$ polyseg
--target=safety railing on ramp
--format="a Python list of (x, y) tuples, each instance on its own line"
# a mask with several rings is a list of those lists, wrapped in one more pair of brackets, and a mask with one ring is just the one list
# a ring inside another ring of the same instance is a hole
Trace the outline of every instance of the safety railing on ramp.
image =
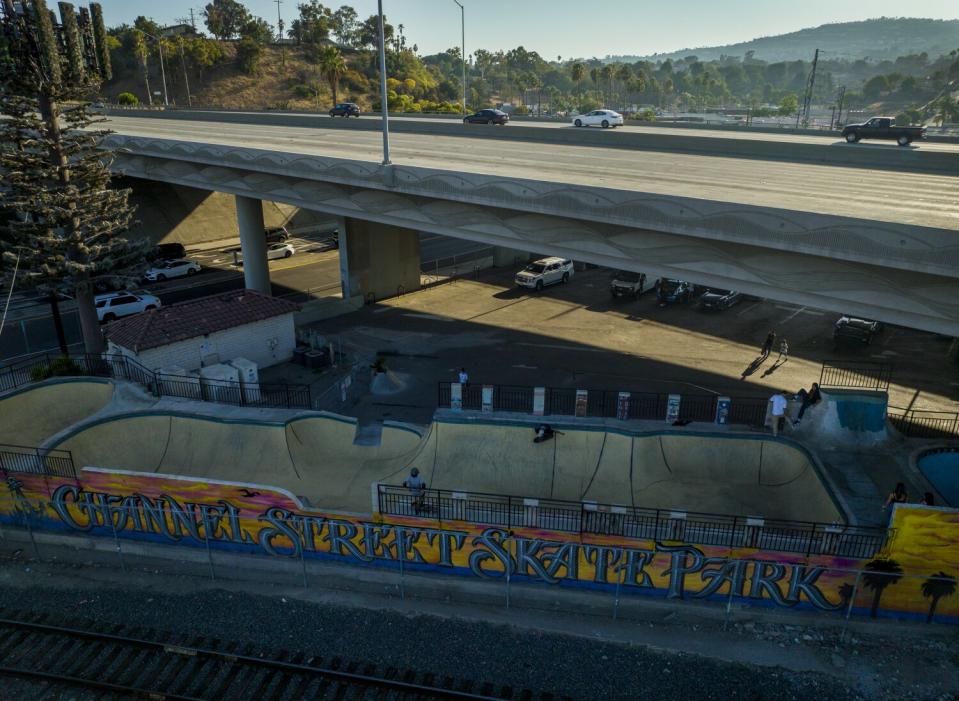
[(959, 413), (908, 409), (890, 406), (887, 411), (887, 415), (890, 422), (897, 431), (904, 436), (911, 438), (924, 438), (933, 439), (937, 438), (954, 439), (959, 433)]
[(813, 522), (792, 521), (602, 504), (431, 489), (413, 490), (406, 487), (377, 484), (378, 509), (381, 515), (415, 517), (447, 522), (464, 522), (507, 529), (525, 527), (581, 534), (616, 536), (640, 540), (677, 541), (693, 544), (792, 552), (807, 555), (833, 555), (854, 558), (871, 558), (887, 544), (888, 529)]
[(894, 366), (889, 363), (867, 362), (844, 362), (823, 364), (819, 384), (823, 388), (837, 388), (860, 389), (880, 391), (888, 390)]
[(56, 449), (43, 449), (16, 445), (0, 444), (0, 471), (6, 479), (10, 473), (37, 474), (58, 476), (76, 479), (76, 471), (71, 451)]

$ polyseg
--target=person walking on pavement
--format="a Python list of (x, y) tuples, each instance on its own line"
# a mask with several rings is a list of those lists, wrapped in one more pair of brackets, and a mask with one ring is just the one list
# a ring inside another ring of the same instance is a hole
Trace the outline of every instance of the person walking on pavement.
[(778, 436), (778, 432), (782, 429), (785, 421), (785, 413), (788, 403), (783, 392), (778, 392), (770, 398), (771, 407), (772, 429), (774, 436)]
[(779, 355), (777, 359), (776, 364), (788, 360), (788, 343), (786, 339), (782, 338), (780, 345)]
[(465, 387), (468, 384), (469, 378), (468, 374), (465, 368), (466, 367), (462, 367), (458, 374), (458, 383)]
[(768, 357), (774, 344), (776, 339), (776, 335), (774, 331), (770, 331), (762, 345), (761, 350), (761, 354), (763, 358)]

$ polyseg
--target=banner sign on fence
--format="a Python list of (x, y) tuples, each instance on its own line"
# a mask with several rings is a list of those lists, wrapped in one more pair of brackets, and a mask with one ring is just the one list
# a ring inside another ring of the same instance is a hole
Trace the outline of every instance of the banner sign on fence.
[(482, 413), (492, 413), (493, 409), (493, 394), (494, 386), (486, 384), (482, 388)]
[(584, 389), (576, 389), (575, 412), (575, 416), (579, 417), (583, 417), (587, 416), (588, 398), (588, 391)]
[(725, 396), (721, 396), (717, 399), (717, 403), (715, 419), (715, 424), (724, 425), (728, 423), (731, 404), (731, 399)]
[(450, 390), (450, 407), (454, 410), (462, 410), (462, 385), (459, 383), (451, 383)]
[(616, 418), (620, 420), (628, 420), (630, 413), (630, 404), (631, 392), (618, 392)]
[(545, 412), (545, 387), (535, 387), (533, 391), (533, 415), (539, 416), (543, 416)]
[(679, 419), (679, 415), (681, 400), (681, 395), (677, 394), (668, 394), (667, 404), (666, 423), (672, 423)]

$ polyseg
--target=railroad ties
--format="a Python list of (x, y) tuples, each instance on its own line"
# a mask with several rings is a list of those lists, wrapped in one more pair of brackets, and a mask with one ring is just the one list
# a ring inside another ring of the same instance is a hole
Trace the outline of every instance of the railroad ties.
[(427, 672), (387, 668), (381, 671), (371, 663), (347, 662), (337, 658), (325, 659), (302, 652), (257, 650), (256, 646), (201, 636), (179, 639), (169, 633), (84, 621), (63, 625), (47, 615), (6, 610), (0, 612), (0, 676), (15, 677), (46, 683), (49, 688), (86, 689), (96, 693), (96, 698), (146, 698), (158, 701), (292, 701), (338, 699), (362, 701), (505, 701), (569, 701), (566, 697), (433, 675)]

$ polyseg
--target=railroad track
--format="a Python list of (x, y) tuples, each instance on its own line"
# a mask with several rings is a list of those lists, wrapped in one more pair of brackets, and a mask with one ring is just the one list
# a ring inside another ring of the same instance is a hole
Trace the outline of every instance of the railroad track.
[(337, 658), (324, 659), (301, 652), (282, 651), (270, 656), (250, 645), (227, 642), (198, 635), (184, 642), (166, 634), (121, 626), (99, 627), (94, 624), (68, 628), (48, 620), (47, 616), (4, 611), (0, 613), (0, 676), (13, 676), (61, 687), (83, 688), (96, 693), (99, 699), (147, 698), (156, 701), (260, 701), (340, 700), (371, 701), (490, 701), (507, 699), (517, 701), (562, 701), (559, 697), (485, 683), (481, 684), (410, 670), (387, 669), (380, 675), (374, 665), (343, 661)]

